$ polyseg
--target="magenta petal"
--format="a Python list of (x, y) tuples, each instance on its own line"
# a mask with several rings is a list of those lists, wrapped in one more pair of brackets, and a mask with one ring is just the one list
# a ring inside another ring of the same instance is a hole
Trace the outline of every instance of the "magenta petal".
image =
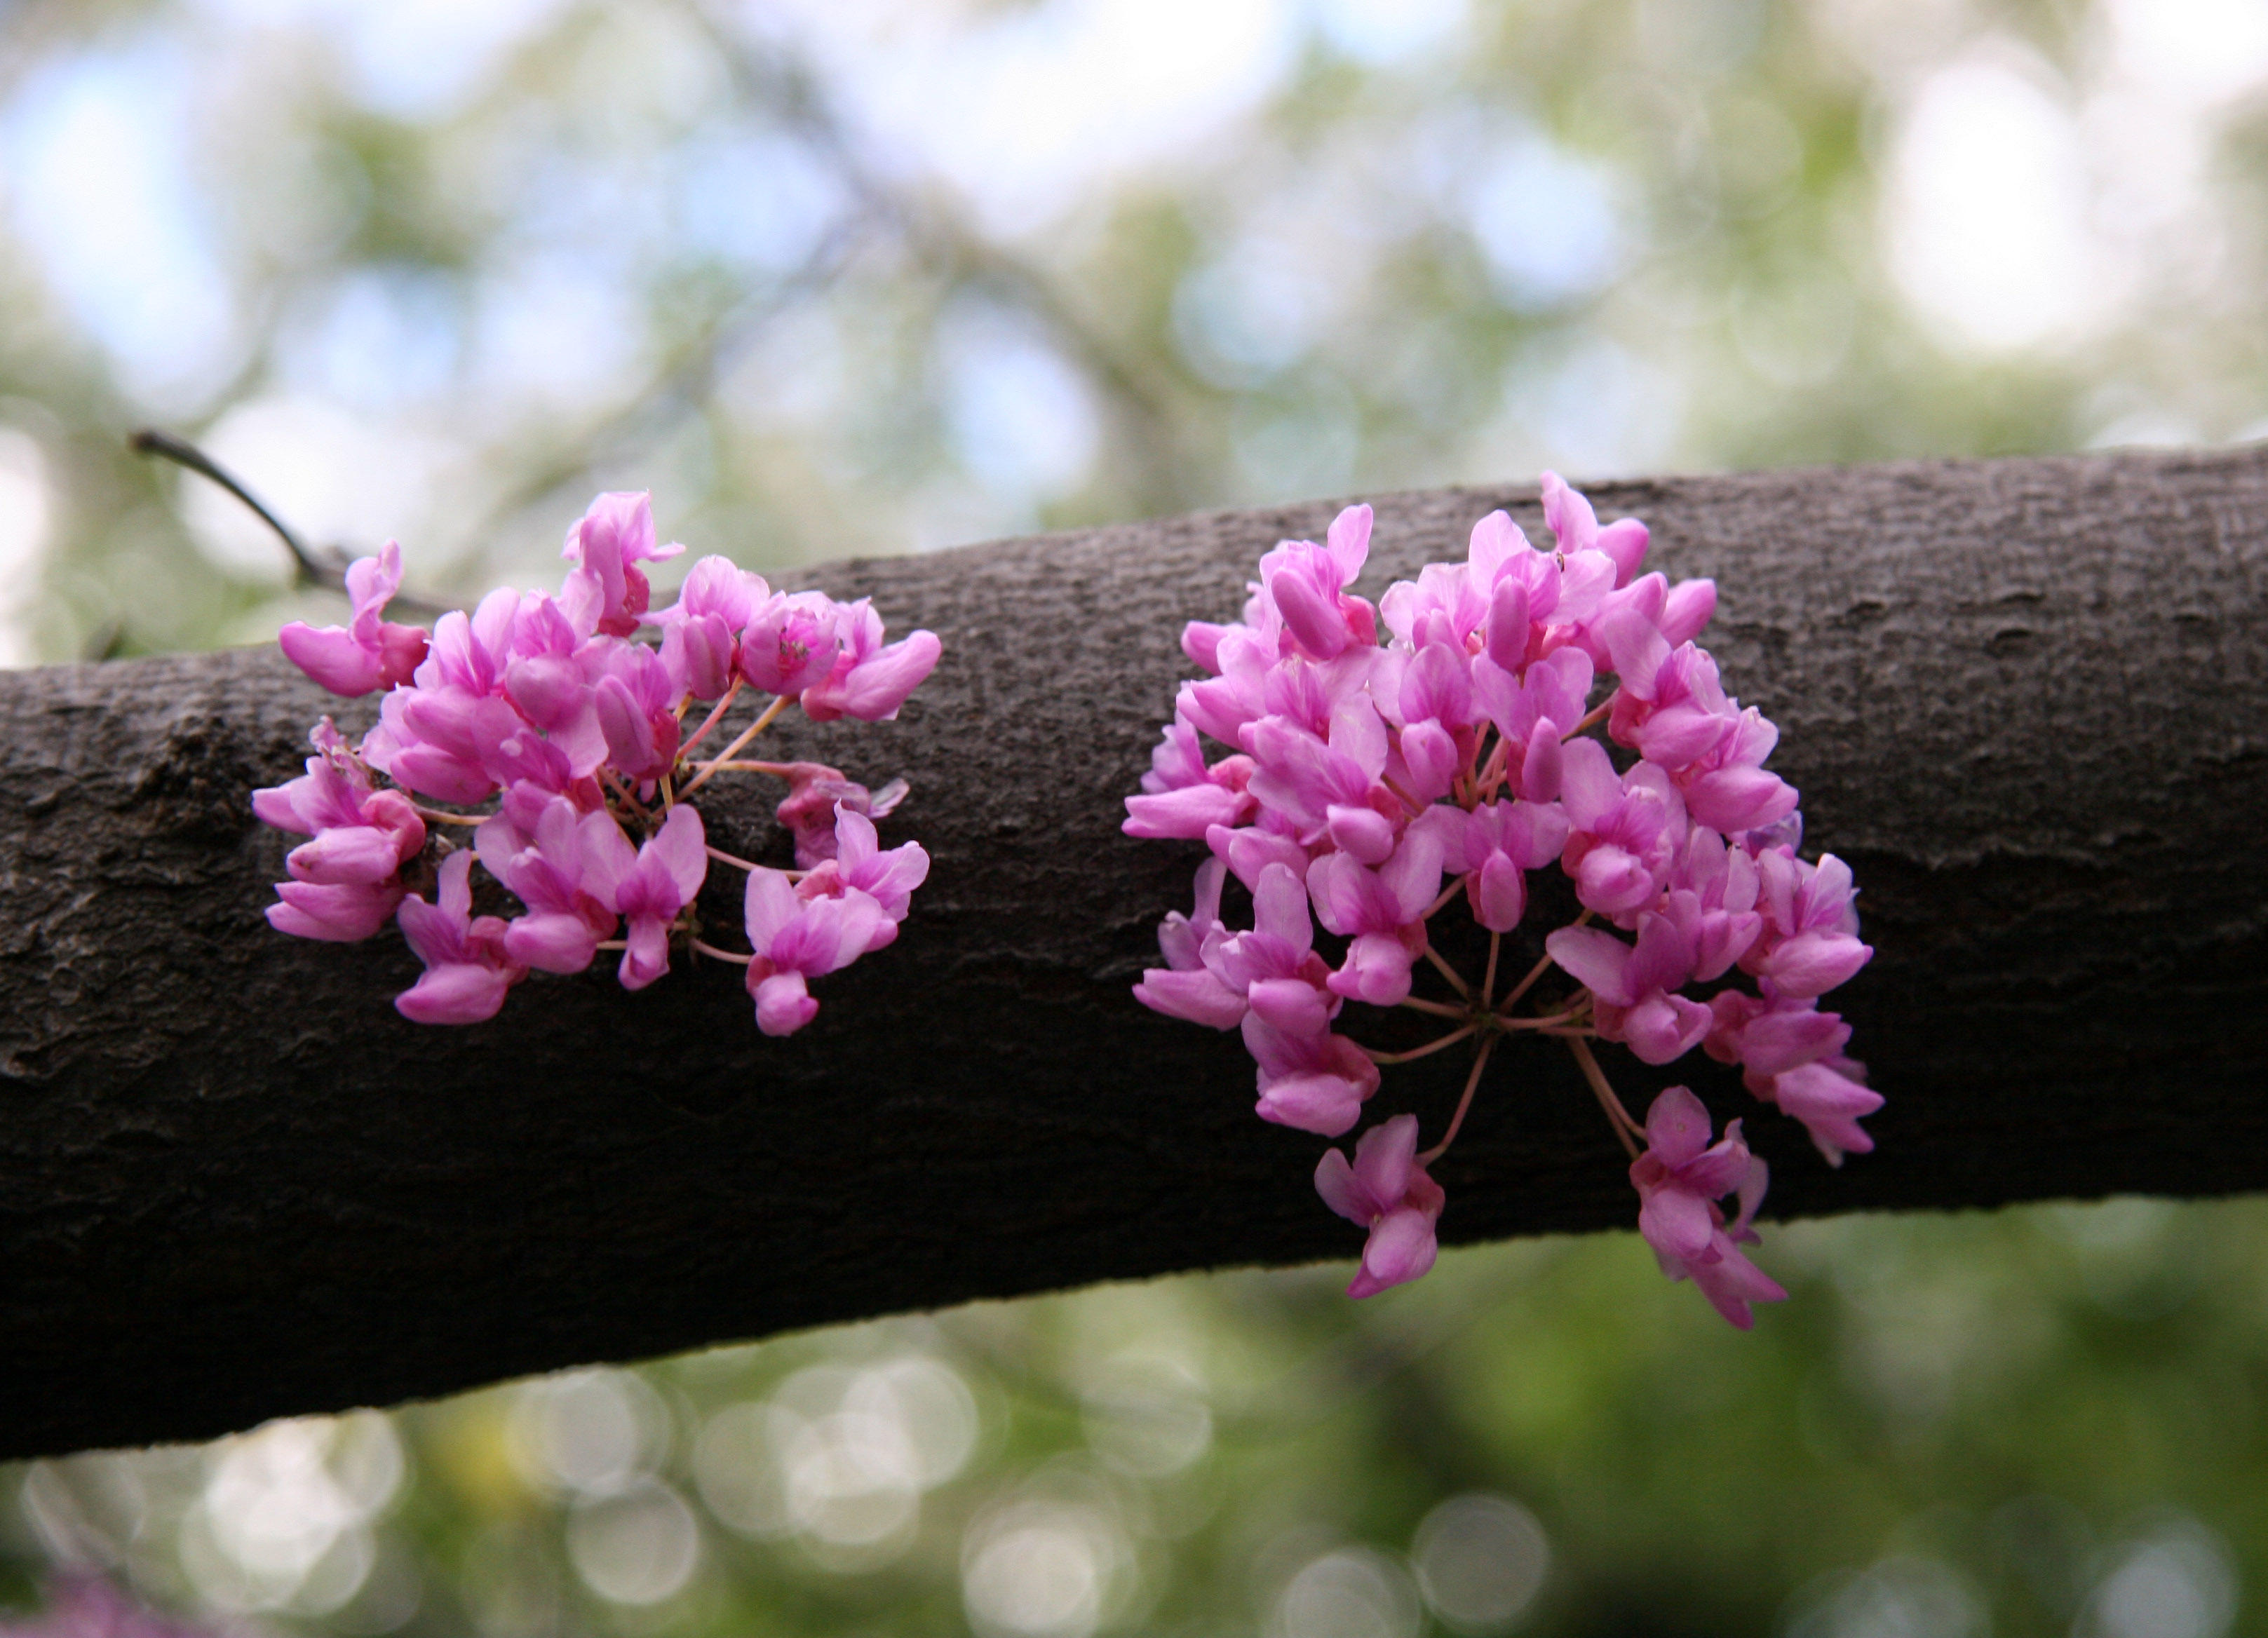
[(1203, 839), (1211, 826), (1235, 826), (1253, 805), (1248, 797), (1208, 782), (1160, 793), (1135, 796), (1124, 799), (1129, 816), (1121, 826), (1125, 834), (1144, 839)]
[(1329, 1137), (1341, 1136), (1359, 1120), (1363, 1100), (1359, 1090), (1344, 1077), (1317, 1071), (1286, 1076), (1271, 1083), (1260, 1095), (1256, 1112), (1265, 1120)]
[(1779, 992), (1792, 999), (1810, 999), (1843, 984), (1864, 966), (1873, 953), (1871, 947), (1847, 935), (1808, 930), (1786, 941), (1764, 961), (1764, 969)]
[(888, 645), (853, 668), (843, 685), (842, 709), (846, 716), (865, 722), (892, 720), (908, 695), (929, 675), (941, 656), (941, 642), (932, 631), (917, 630), (897, 643)]
[(1526, 876), (1512, 860), (1502, 853), (1491, 853), (1469, 884), (1471, 902), (1476, 919), (1493, 933), (1508, 932), (1517, 926), (1524, 912), (1526, 901)]
[(306, 674), (331, 693), (351, 698), (367, 694), (379, 687), (384, 668), (382, 657), (375, 644), (364, 646), (343, 628), (313, 628), (298, 621), (285, 625), (278, 634), (278, 644), (286, 657)]
[(1351, 639), (1346, 625), (1336, 606), (1294, 565), (1278, 569), (1268, 580), (1268, 589), (1285, 625), (1303, 649), (1318, 659), (1330, 660), (1344, 650)]
[(1632, 952), (1631, 947), (1601, 928), (1571, 927), (1557, 929), (1545, 939), (1546, 950), (1555, 963), (1600, 997), (1616, 1005), (1630, 1006), (1637, 1000), (1624, 988), (1623, 976)]
[(1321, 1035), (1328, 1032), (1330, 1003), (1312, 985), (1299, 979), (1286, 978), (1264, 981), (1250, 985), (1247, 998), (1252, 1010), (1273, 1027), (1292, 1035)]
[(1248, 1007), (1246, 997), (1227, 987), (1211, 973), (1200, 967), (1195, 970), (1147, 969), (1143, 981), (1133, 987), (1134, 997), (1160, 1013), (1224, 1030), (1241, 1023)]
[(1383, 1208), (1362, 1189), (1344, 1152), (1335, 1149), (1325, 1151), (1314, 1176), (1317, 1192), (1333, 1212), (1357, 1223), (1368, 1223)]
[(1685, 1086), (1674, 1086), (1664, 1090), (1650, 1105), (1645, 1125), (1650, 1155), (1673, 1169), (1697, 1157), (1709, 1146), (1712, 1122), (1705, 1105)]
[(1349, 1288), (1349, 1296), (1359, 1299), (1423, 1276), (1433, 1266), (1438, 1252), (1433, 1218), (1413, 1208), (1390, 1211), (1373, 1230), (1363, 1255), (1361, 1270)]
[(637, 990), (647, 987), (667, 972), (668, 922), (659, 917), (641, 917), (630, 921), (627, 946), (618, 969), (618, 979), (625, 989)]
[(768, 1036), (781, 1037), (792, 1034), (809, 1022), (818, 1010), (818, 1003), (809, 996), (804, 975), (797, 972), (782, 972), (762, 980), (755, 989), (755, 1015), (760, 1031)]
[(507, 956), (517, 964), (546, 972), (563, 974), (578, 973), (592, 965), (599, 936), (584, 916), (562, 911), (524, 915), (511, 922), (504, 938)]
[(396, 997), (396, 1009), (411, 1020), (430, 1025), (464, 1025), (491, 1018), (502, 1007), (512, 981), (510, 972), (482, 965), (467, 963), (438, 966), (428, 969), (412, 988)]
[(1717, 1226), (1707, 1202), (1699, 1196), (1672, 1185), (1646, 1192), (1639, 1216), (1640, 1233), (1658, 1252), (1690, 1262), (1707, 1250)]
[(368, 825), (324, 830), (312, 841), (291, 850), (285, 860), (291, 874), (301, 881), (328, 884), (376, 884), (394, 877), (401, 858), (394, 833)]
[(1357, 1145), (1354, 1166), (1356, 1178), (1373, 1198), (1388, 1207), (1399, 1204), (1408, 1194), (1414, 1172), (1418, 1126), (1416, 1115), (1405, 1113), (1388, 1120), (1364, 1135)]
[(1393, 856), (1396, 840), (1392, 822), (1372, 807), (1333, 804), (1327, 808), (1328, 830), (1332, 841), (1340, 849), (1366, 865), (1376, 866)]

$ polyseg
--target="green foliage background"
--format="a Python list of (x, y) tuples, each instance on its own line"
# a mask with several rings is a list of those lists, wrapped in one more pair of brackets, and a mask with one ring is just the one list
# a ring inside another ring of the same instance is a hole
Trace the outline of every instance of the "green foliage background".
[[(225, 505), (125, 452), (125, 433), (154, 420), (201, 437), (318, 535), (360, 548), (399, 533), (416, 584), (445, 596), (554, 576), (551, 543), (598, 488), (652, 487), (665, 533), (762, 569), (1148, 513), (1462, 481), (2006, 452), (2250, 437), (2266, 424), (2268, 52), (2249, 0), (1495, 0), (1153, 7), (1121, 43), (1170, 32), (1211, 101), (1145, 127), (1139, 52), (1075, 48), (1107, 5), (708, 6), (696, 0), (462, 8), (444, 17), (325, 0), (22, 0), (0, 11), (0, 657), (52, 661), (264, 639), (288, 617), (335, 618)], [(173, 1451), (36, 1464), (0, 1473), (0, 1564), (18, 1605), (55, 1567), (97, 1567), (185, 1616), (307, 1634), (1247, 1633), (2213, 1634), (2259, 1626), (2268, 1218), (2257, 1205), (2124, 1203), (1789, 1227), (1761, 1255), (1793, 1294), (1743, 1338), (1657, 1276), (1633, 1236), (1454, 1252), (1423, 1286), (1350, 1305), (1340, 1271), (1224, 1274), (895, 1321)]]

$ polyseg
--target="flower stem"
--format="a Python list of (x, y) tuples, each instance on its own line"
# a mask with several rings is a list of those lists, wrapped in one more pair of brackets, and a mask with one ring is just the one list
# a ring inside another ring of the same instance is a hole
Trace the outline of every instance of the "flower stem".
[(1610, 713), (1613, 703), (1614, 696), (1610, 695), (1608, 700), (1588, 712), (1572, 727), (1563, 735), (1563, 740), (1582, 733), (1606, 718)]
[(1469, 988), (1461, 976), (1429, 946), (1425, 952), (1425, 957), (1443, 976), (1461, 997), (1469, 998)]
[(1499, 957), (1501, 940), (1501, 934), (1491, 930), (1489, 953), (1481, 995), (1481, 1005), (1484, 1010), (1490, 1007)]
[(1447, 1017), (1463, 1019), (1469, 1017), (1471, 1009), (1413, 997), (1405, 997), (1399, 1005)]
[(695, 731), (681, 745), (680, 754), (684, 755), (715, 727), (743, 687), (745, 680), (736, 676), (731, 685)]
[(1473, 1099), (1484, 1069), (1498, 1038), (1492, 1033), (1482, 1043), (1450, 1123), (1440, 1142), (1417, 1157), (1420, 1164), (1430, 1164), (1446, 1151), (1456, 1136)]
[(715, 947), (698, 938), (694, 938), (689, 941), (692, 949), (696, 952), (712, 959), (743, 966), (750, 965), (754, 959), (753, 955), (737, 953)]
[(1644, 1136), (1644, 1129), (1633, 1121), (1608, 1082), (1584, 1038), (1567, 1036), (1569, 1048), (1613, 1126), (1628, 1155), (1635, 1161), (1640, 1151), (1633, 1135)]
[(696, 765), (700, 770), (686, 785), (680, 794), (680, 800), (688, 797), (717, 772), (721, 764), (733, 757), (782, 713), (799, 695), (779, 695), (753, 724), (732, 742), (719, 756), (707, 762)]
[(490, 815), (464, 815), (430, 808), (418, 804), (413, 804), (414, 810), (421, 819), (427, 821), (470, 826), (476, 826), (485, 822)]
[(1373, 1062), (1382, 1065), (1409, 1062), (1440, 1051), (1473, 1033), (1480, 1025), (1476, 1022), (1469, 1022), (1450, 1033), (1418, 1047), (1400, 1053), (1386, 1053), (1366, 1047), (1360, 1048)]

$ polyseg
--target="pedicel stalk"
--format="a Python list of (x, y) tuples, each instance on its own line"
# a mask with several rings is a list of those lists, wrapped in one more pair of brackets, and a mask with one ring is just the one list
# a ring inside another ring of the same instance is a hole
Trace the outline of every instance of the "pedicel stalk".
[[(744, 757), (752, 740), (792, 705), (814, 720), (888, 721), (939, 658), (939, 639), (924, 629), (892, 643), (867, 599), (842, 605), (816, 591), (782, 593), (720, 555), (696, 562), (675, 604), (652, 613), (643, 563), (679, 555), (681, 545), (657, 545), (648, 496), (602, 494), (568, 533), (563, 555), (571, 566), (558, 593), (492, 591), (472, 613), (443, 613), (431, 632), (382, 618), (403, 576), (398, 544), (353, 562), (343, 577), (354, 612), (346, 627), (285, 626), (278, 644), (309, 677), (342, 696), (385, 690), (378, 723), (356, 745), (322, 718), (304, 776), (253, 796), (261, 819), (311, 839), (291, 850), (268, 919), (279, 931), (319, 940), (360, 941), (394, 920), (426, 969), (394, 1005), (418, 1023), (469, 1024), (492, 1017), (531, 971), (571, 974), (616, 951), (620, 983), (638, 990), (663, 975), (674, 948), (744, 966), (759, 1028), (775, 1037), (795, 1032), (818, 1010), (807, 983), (892, 942), (930, 863), (917, 842), (882, 850), (873, 823), (907, 794), (902, 780), (872, 791), (829, 766)], [(767, 775), (788, 787), (777, 813), (795, 836), (797, 870), (770, 870), (711, 847), (694, 797), (720, 775)], [(712, 860), (746, 872), (744, 952), (707, 943), (693, 909)], [(475, 863), (518, 900), (515, 915), (474, 914)], [(747, 693), (770, 698), (748, 727), (718, 747), (726, 712)], [(403, 867), (437, 855), (433, 899), (409, 893)]]
[[(1594, 1047), (1614, 1042), (1655, 1067), (1696, 1050), (1742, 1069), (1748, 1091), (1802, 1123), (1830, 1164), (1874, 1146), (1858, 1120), (1882, 1105), (1845, 1047), (1852, 1029), (1818, 1003), (1872, 956), (1859, 938), (1851, 870), (1832, 856), (1804, 860), (1797, 791), (1764, 767), (1778, 730), (1724, 692), (1714, 660), (1694, 642), (1715, 610), (1714, 583), (1639, 573), (1648, 532), (1636, 518), (1601, 525), (1584, 496), (1548, 472), (1542, 490), (1552, 549), (1537, 549), (1502, 510), (1475, 525), (1465, 562), (1432, 564), (1372, 604), (1347, 591), (1367, 559), (1371, 508), (1343, 510), (1322, 543), (1287, 540), (1263, 556), (1241, 622), (1188, 624), (1181, 646), (1207, 677), (1186, 683), (1123, 828), (1133, 836), (1204, 841), (1191, 913), (1169, 914), (1159, 933), (1164, 959), (1133, 991), (1155, 1010), (1222, 1030), (1237, 1027), (1256, 1061), (1261, 1118), (1332, 1138), (1356, 1127), (1387, 1066), (1461, 1047), (1471, 1055), (1462, 1095), (1439, 1140), (1420, 1152), (1417, 1115), (1400, 1113), (1322, 1157), (1314, 1184), (1329, 1208), (1369, 1230), (1354, 1297), (1418, 1278), (1432, 1266), (1444, 1193), (1426, 1170), (1455, 1141), (1499, 1045), (1543, 1039), (1569, 1051), (1631, 1159), (1641, 1230), (1670, 1279), (1690, 1278), (1727, 1320), (1746, 1329), (1753, 1304), (1786, 1294), (1743, 1253), (1768, 1179), (1734, 1119), (1714, 1142), (1709, 1111), (1686, 1086), (1662, 1091), (1640, 1123), (1617, 1097)], [(1498, 957), (1529, 909), (1529, 874), (1555, 863), (1571, 878), (1580, 914), (1543, 938), (1542, 959), (1507, 984)], [(1334, 1028), (1348, 1002), (1424, 1013), (1445, 1032), (1406, 1052), (1367, 1047)], [(1459, 902), (1488, 937), (1482, 971), (1458, 971), (1434, 945), (1433, 923)], [(1250, 890), (1254, 925), (1232, 929), (1220, 914), (1227, 875)], [(1315, 922), (1346, 944), (1335, 963), (1316, 950)]]

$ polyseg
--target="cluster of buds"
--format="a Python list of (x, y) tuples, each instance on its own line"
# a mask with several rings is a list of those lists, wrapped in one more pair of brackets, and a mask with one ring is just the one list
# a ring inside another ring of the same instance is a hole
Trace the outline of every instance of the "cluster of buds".
[[(902, 780), (873, 792), (824, 764), (743, 759), (748, 743), (792, 704), (815, 720), (887, 721), (939, 660), (939, 640), (922, 630), (892, 644), (866, 599), (842, 605), (818, 592), (780, 593), (719, 555), (695, 563), (674, 605), (652, 613), (643, 563), (679, 555), (681, 545), (658, 546), (647, 496), (608, 493), (570, 530), (563, 555), (572, 565), (558, 596), (499, 588), (467, 613), (444, 613), (431, 633), (381, 619), (402, 577), (399, 546), (354, 563), (346, 578), (354, 612), (348, 626), (315, 629), (296, 621), (278, 634), (283, 651), (314, 680), (344, 696), (386, 689), (377, 724), (354, 746), (326, 718), (314, 729), (305, 776), (254, 793), (254, 812), (270, 826), (313, 838), (291, 851), (268, 919), (278, 930), (315, 939), (360, 941), (394, 919), (425, 971), (395, 1006), (416, 1022), (460, 1025), (490, 1018), (530, 971), (571, 974), (618, 950), (621, 984), (640, 989), (667, 971), (671, 944), (745, 967), (760, 1029), (784, 1036), (816, 1013), (806, 983), (892, 942), (930, 863), (917, 842), (882, 850), (873, 822), (906, 794)], [(777, 817), (795, 836), (796, 870), (762, 867), (711, 848), (692, 796), (718, 774), (770, 775), (788, 784)], [(712, 859), (746, 871), (746, 953), (705, 942), (694, 908)], [(771, 698), (753, 724), (713, 755), (694, 755), (747, 689)], [(519, 914), (474, 914), (474, 863), (519, 900)], [(410, 894), (403, 873), (431, 851), (439, 855), (434, 899)], [(451, 845), (448, 827), (471, 830), (469, 849)]]
[[(1873, 1145), (1857, 1121), (1882, 1103), (1844, 1051), (1851, 1030), (1818, 1001), (1866, 963), (1845, 863), (1801, 858), (1798, 792), (1764, 767), (1778, 730), (1727, 694), (1697, 637), (1715, 610), (1714, 584), (1640, 573), (1648, 533), (1635, 518), (1601, 525), (1585, 497), (1546, 473), (1542, 493), (1554, 549), (1537, 550), (1502, 510), (1476, 524), (1464, 563), (1433, 563), (1373, 605), (1349, 591), (1368, 555), (1371, 509), (1347, 508), (1321, 543), (1285, 541), (1263, 557), (1241, 623), (1189, 623), (1182, 647), (1208, 677), (1187, 683), (1123, 828), (1132, 836), (1204, 841), (1193, 913), (1169, 914), (1159, 935), (1166, 966), (1148, 971), (1134, 994), (1155, 1010), (1222, 1029), (1237, 1026), (1256, 1062), (1262, 1118), (1333, 1138), (1350, 1131), (1381, 1084), (1380, 1068), (1467, 1044), (1473, 1064), (1441, 1140), (1420, 1153), (1415, 1115), (1395, 1115), (1322, 1160), (1315, 1186), (1331, 1208), (1370, 1230), (1354, 1296), (1419, 1277), (1432, 1266), (1443, 1193), (1426, 1171), (1457, 1135), (1496, 1044), (1518, 1034), (1564, 1040), (1628, 1153), (1642, 1231), (1671, 1278), (1690, 1277), (1729, 1321), (1748, 1326), (1751, 1303), (1785, 1296), (1742, 1252), (1767, 1178), (1733, 1121), (1712, 1144), (1709, 1113), (1687, 1087), (1664, 1090), (1640, 1125), (1610, 1087), (1591, 1043), (1619, 1042), (1647, 1065), (1668, 1065), (1696, 1048), (1743, 1069), (1749, 1091), (1801, 1122), (1830, 1164)], [(1499, 992), (1498, 954), (1529, 910), (1529, 873), (1558, 863), (1580, 914), (1544, 937), (1534, 967)], [(1447, 1033), (1410, 1051), (1383, 1052), (1336, 1029), (1348, 1002), (1434, 1016)], [(1460, 898), (1488, 938), (1484, 969), (1461, 973), (1435, 945), (1434, 920)], [(1229, 874), (1250, 891), (1254, 925), (1232, 929), (1220, 910)], [(1335, 961), (1316, 950), (1315, 922), (1344, 944)], [(1574, 987), (1535, 1000), (1554, 967)], [(1421, 962), (1447, 990), (1414, 993)], [(1229, 749), (1209, 761), (1204, 738)]]

